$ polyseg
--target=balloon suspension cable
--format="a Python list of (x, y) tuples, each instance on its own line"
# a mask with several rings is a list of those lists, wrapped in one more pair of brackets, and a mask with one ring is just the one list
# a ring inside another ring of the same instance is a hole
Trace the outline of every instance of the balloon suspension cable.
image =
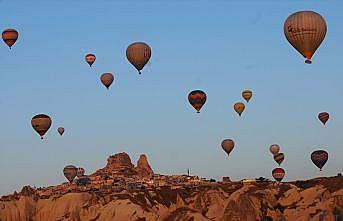
[(313, 62), (309, 59), (306, 59), (305, 62), (307, 64), (311, 64)]

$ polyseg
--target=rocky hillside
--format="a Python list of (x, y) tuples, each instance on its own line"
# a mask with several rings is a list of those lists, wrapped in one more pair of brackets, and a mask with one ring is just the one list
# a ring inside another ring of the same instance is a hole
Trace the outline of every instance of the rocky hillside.
[[(2, 197), (0, 201), (0, 221), (272, 221), (343, 221), (343, 177), (340, 176), (285, 183), (277, 183), (266, 180), (243, 182), (232, 182), (228, 179), (224, 182), (207, 182), (195, 177), (183, 176), (163, 176), (154, 174), (147, 160), (146, 156), (142, 155), (135, 167), (131, 162), (130, 158), (124, 152), (108, 158), (106, 167), (89, 176), (93, 182), (84, 186), (79, 186), (74, 183), (66, 183), (53, 187), (34, 189), (28, 186), (23, 188), (21, 192)], [(132, 179), (136, 180), (142, 178), (143, 186), (130, 187)], [(102, 177), (106, 177), (104, 183), (100, 182)], [(130, 183), (129, 188), (125, 187), (125, 182)], [(122, 187), (118, 188), (118, 183), (124, 183)], [(158, 186), (156, 183), (159, 178)]]

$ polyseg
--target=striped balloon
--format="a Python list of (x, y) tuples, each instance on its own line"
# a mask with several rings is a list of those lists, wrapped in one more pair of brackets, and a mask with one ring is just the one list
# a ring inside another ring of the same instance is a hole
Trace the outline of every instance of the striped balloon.
[(77, 170), (77, 168), (76, 167), (72, 165), (67, 165), (69, 166), (65, 166), (63, 170), (64, 175), (70, 183), (71, 182), (72, 182), (76, 176)]
[(193, 90), (195, 91), (191, 91), (188, 95), (188, 100), (191, 105), (196, 109), (197, 113), (200, 113), (200, 111), (203, 105), (205, 104), (207, 98), (206, 93), (200, 90)]
[(282, 153), (278, 153), (274, 155), (274, 159), (280, 166), (283, 161), (284, 159), (284, 154)]
[(11, 48), (17, 40), (18, 38), (18, 32), (14, 29), (7, 29), (2, 32), (2, 38), (5, 43)]
[(90, 68), (95, 61), (96, 59), (96, 56), (93, 54), (87, 54), (85, 57), (85, 61), (89, 64)]
[(323, 166), (325, 165), (328, 159), (328, 153), (324, 150), (318, 150), (311, 153), (311, 158), (312, 162), (320, 169), (321, 172)]
[(43, 137), (47, 131), (48, 131), (50, 127), (52, 122), (51, 118), (47, 115), (43, 114), (39, 114), (35, 116), (31, 119), (31, 124), (33, 128), (41, 137), (42, 140), (43, 138)]
[(311, 64), (311, 59), (313, 55), (324, 39), (327, 31), (326, 23), (323, 17), (319, 14), (315, 12), (311, 11), (299, 11), (289, 16), (286, 20), (284, 24), (284, 32), (285, 36), (289, 42), (299, 53), (303, 55), (306, 59), (305, 63)]
[(114, 75), (113, 75), (110, 73), (105, 73), (101, 75), (100, 79), (103, 85), (104, 85), (108, 90), (110, 86), (114, 80)]
[(329, 113), (325, 112), (322, 112), (318, 114), (318, 118), (325, 126), (326, 123), (329, 119)]
[(143, 42), (136, 42), (130, 45), (129, 45), (126, 51), (126, 54), (127, 58), (132, 65), (138, 70), (139, 74), (141, 74), (141, 71), (149, 60), (151, 56), (151, 49), (149, 45)]
[(276, 168), (272, 170), (272, 175), (276, 181), (280, 182), (284, 178), (285, 172), (286, 171), (282, 168)]

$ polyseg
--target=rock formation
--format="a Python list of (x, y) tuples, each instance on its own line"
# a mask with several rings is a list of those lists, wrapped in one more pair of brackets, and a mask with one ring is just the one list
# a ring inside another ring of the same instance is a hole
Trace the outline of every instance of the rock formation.
[(78, 186), (74, 183), (67, 182), (59, 185), (45, 188), (32, 188), (28, 186), (23, 187), (20, 193), (16, 193), (0, 198), (0, 221), (339, 221), (343, 220), (343, 176), (317, 178), (306, 181), (301, 181), (277, 183), (263, 179), (258, 179), (254, 182), (244, 184), (240, 181), (220, 182), (211, 182), (189, 176), (168, 176), (156, 174), (153, 179), (144, 179), (153, 174), (145, 155), (141, 155), (135, 168), (132, 163), (129, 156), (125, 153), (120, 153), (109, 157), (106, 167), (89, 176), (93, 182), (84, 186)]
[(139, 159), (135, 168), (136, 171), (139, 176), (144, 177), (151, 177), (155, 174), (154, 173), (149, 164), (147, 159), (146, 155), (142, 154), (143, 155), (140, 155)]

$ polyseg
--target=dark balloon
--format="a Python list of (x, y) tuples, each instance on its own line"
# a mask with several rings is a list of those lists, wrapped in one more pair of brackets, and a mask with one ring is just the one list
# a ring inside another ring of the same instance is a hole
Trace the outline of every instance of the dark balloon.
[(233, 150), (234, 146), (235, 145), (233, 140), (229, 139), (224, 139), (226, 140), (223, 140), (221, 144), (222, 148), (227, 154), (229, 157), (230, 152)]
[(299, 53), (303, 55), (306, 59), (305, 63), (311, 64), (311, 59), (313, 55), (324, 39), (326, 34), (327, 28), (326, 23), (323, 17), (319, 14), (315, 12), (311, 11), (301, 11), (293, 14), (288, 17), (284, 24), (284, 33), (286, 37), (289, 42)]
[(76, 176), (77, 170), (77, 168), (76, 167), (72, 165), (67, 165), (69, 166), (64, 167), (63, 171), (64, 175), (70, 183), (73, 181)]
[(83, 176), (84, 176), (85, 170), (82, 168), (77, 168), (76, 176), (79, 178)]
[(280, 166), (283, 161), (284, 159), (284, 154), (282, 153), (278, 153), (274, 155), (274, 159)]
[(11, 48), (17, 40), (18, 38), (18, 32), (14, 29), (7, 29), (2, 32), (2, 38), (5, 43)]
[(139, 74), (141, 74), (141, 71), (149, 60), (151, 56), (151, 49), (148, 44), (147, 44), (143, 42), (136, 42), (130, 45), (129, 45), (126, 51), (126, 54), (127, 58), (132, 65), (138, 70)]
[(238, 102), (234, 104), (234, 110), (237, 112), (240, 117), (243, 112), (245, 108), (245, 106), (242, 102)]
[(59, 127), (57, 130), (60, 135), (62, 136), (65, 130), (63, 127)]
[(207, 98), (206, 93), (200, 90), (193, 90), (195, 91), (190, 92), (188, 96), (188, 100), (191, 105), (196, 109), (197, 113), (200, 113), (200, 111), (203, 105), (205, 104)]
[(325, 112), (322, 112), (318, 114), (318, 118), (325, 126), (326, 123), (329, 119), (329, 113)]
[(95, 62), (96, 58), (97, 57), (93, 54), (87, 54), (85, 57), (86, 62), (88, 63), (90, 67), (91, 67), (94, 62)]
[(42, 140), (43, 138), (43, 137), (47, 131), (48, 131), (50, 127), (52, 122), (50, 117), (47, 115), (43, 114), (39, 114), (35, 116), (31, 119), (31, 124), (33, 128), (41, 137)]
[(249, 101), (252, 97), (252, 91), (248, 90), (244, 90), (242, 93), (242, 96), (248, 103)]
[(276, 168), (272, 170), (272, 175), (276, 181), (280, 182), (284, 178), (285, 172), (286, 171), (282, 168)]
[(113, 75), (110, 73), (105, 73), (101, 75), (100, 79), (104, 86), (105, 86), (108, 90), (114, 80), (114, 75)]
[(270, 151), (274, 156), (279, 153), (280, 149), (280, 146), (277, 144), (272, 144), (269, 149)]
[(312, 152), (311, 157), (312, 162), (321, 170), (319, 171), (321, 171), (323, 167), (326, 163), (328, 159), (328, 153), (324, 150), (319, 150)]

